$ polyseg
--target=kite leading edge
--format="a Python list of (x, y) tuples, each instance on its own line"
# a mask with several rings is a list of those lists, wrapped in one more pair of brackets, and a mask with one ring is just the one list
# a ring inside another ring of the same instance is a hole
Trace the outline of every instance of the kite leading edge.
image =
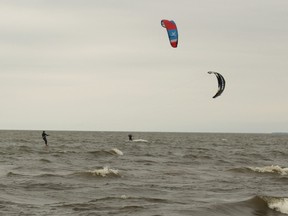
[(166, 20), (161, 20), (161, 25), (165, 28), (166, 28), (170, 42), (171, 46), (174, 48), (176, 48), (178, 44), (178, 32), (177, 27), (174, 21), (170, 20), (172, 21)]
[(218, 82), (218, 89), (217, 93), (212, 97), (215, 98), (221, 95), (225, 88), (225, 83), (226, 85), (224, 77), (219, 73), (218, 72), (208, 71), (209, 74), (213, 74), (211, 73), (215, 74)]

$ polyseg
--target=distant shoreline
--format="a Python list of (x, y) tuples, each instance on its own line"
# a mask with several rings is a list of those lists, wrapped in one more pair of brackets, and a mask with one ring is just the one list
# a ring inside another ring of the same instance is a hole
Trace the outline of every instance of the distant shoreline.
[[(130, 130), (124, 131), (120, 130), (118, 131), (110, 130), (112, 131), (106, 130), (101, 131), (93, 130), (72, 130), (66, 129), (61, 130), (55, 129), (46, 129), (45, 127), (46, 131), (63, 132), (90, 132), (109, 133), (113, 132), (120, 133), (188, 133), (207, 134), (263, 134), (282, 135), (288, 135), (288, 132), (221, 132), (215, 131), (217, 132), (202, 132), (196, 131), (192, 132), (184, 131), (147, 131), (136, 131)], [(0, 131), (33, 131), (37, 132), (42, 131), (44, 130), (38, 129), (0, 129)]]

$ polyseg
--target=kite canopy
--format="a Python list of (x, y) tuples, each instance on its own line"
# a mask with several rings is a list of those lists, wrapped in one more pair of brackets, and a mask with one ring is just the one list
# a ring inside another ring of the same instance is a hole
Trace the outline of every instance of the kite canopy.
[(215, 98), (221, 95), (225, 88), (225, 80), (223, 76), (219, 73), (218, 72), (208, 71), (209, 74), (213, 74), (211, 73), (215, 74), (218, 82), (218, 89), (217, 93), (212, 97)]
[(176, 48), (178, 44), (178, 34), (177, 27), (174, 21), (170, 20), (172, 21), (166, 20), (161, 20), (161, 25), (165, 28), (166, 28), (170, 42), (171, 46), (174, 48)]

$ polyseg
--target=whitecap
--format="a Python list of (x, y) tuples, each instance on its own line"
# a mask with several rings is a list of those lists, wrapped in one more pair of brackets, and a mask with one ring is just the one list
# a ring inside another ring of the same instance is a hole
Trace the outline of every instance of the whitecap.
[(108, 167), (103, 167), (102, 169), (98, 169), (91, 171), (90, 169), (89, 173), (93, 174), (92, 175), (105, 177), (109, 175), (114, 175), (118, 176), (119, 175), (119, 171), (115, 169), (112, 169)]
[(136, 139), (132, 141), (135, 142), (143, 142), (147, 143), (148, 141), (149, 140), (141, 139)]
[(266, 173), (274, 173), (282, 175), (287, 175), (288, 173), (288, 168), (281, 168), (280, 166), (276, 165), (277, 166), (272, 165), (271, 166), (259, 167), (250, 167), (248, 168), (255, 172)]
[(121, 195), (122, 200), (123, 199), (127, 199), (128, 197), (125, 195)]
[(274, 197), (264, 196), (261, 198), (267, 202), (269, 208), (276, 211), (286, 214), (288, 214), (288, 198)]
[(110, 150), (118, 155), (122, 155), (120, 156), (124, 155), (123, 152), (116, 148), (112, 148), (114, 149)]

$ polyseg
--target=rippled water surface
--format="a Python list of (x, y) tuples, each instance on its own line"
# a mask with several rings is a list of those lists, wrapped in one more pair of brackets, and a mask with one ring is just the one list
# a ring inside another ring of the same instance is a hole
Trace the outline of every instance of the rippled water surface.
[(0, 215), (96, 215), (140, 215), (151, 216), (187, 215), (211, 216), (224, 215), (247, 216), (254, 215), (277, 216), (288, 214), (288, 167), (287, 163), (288, 153), (288, 135), (282, 134), (217, 134), (195, 133), (146, 133), (134, 132), (134, 142), (128, 141), (128, 132), (73, 132), (45, 131), (49, 134), (48, 141), (49, 147), (45, 146), (41, 136), (41, 131), (0, 131), (0, 179), (1, 192), (0, 197)]

